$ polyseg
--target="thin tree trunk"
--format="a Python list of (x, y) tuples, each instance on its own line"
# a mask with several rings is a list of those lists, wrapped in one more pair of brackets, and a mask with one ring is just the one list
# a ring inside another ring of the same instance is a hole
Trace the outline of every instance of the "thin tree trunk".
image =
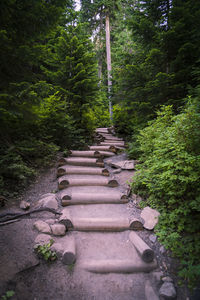
[(99, 83), (101, 83), (102, 77), (102, 52), (101, 54), (102, 48), (102, 38), (103, 22), (103, 18), (102, 9), (101, 7), (100, 16), (100, 24), (99, 39), (99, 53), (100, 53), (98, 61), (98, 71)]
[(109, 16), (107, 13), (106, 18), (106, 45), (107, 61), (107, 65), (108, 81), (108, 85), (109, 103), (109, 110), (111, 121), (112, 119), (112, 105), (110, 97), (111, 87), (112, 87), (112, 83), (111, 70), (112, 72), (111, 63), (111, 57), (110, 40), (110, 27), (109, 20)]

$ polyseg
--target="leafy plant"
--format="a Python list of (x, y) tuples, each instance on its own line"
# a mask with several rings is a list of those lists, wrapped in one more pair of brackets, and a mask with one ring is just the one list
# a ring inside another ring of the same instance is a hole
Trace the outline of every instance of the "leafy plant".
[(42, 245), (38, 245), (35, 250), (36, 250), (37, 254), (43, 258), (44, 260), (49, 261), (55, 261), (57, 258), (56, 252), (52, 251), (50, 248), (52, 245), (54, 241), (51, 239), (49, 243)]
[(200, 172), (200, 150), (199, 146), (200, 140), (200, 112), (196, 101), (190, 99), (181, 114), (174, 115), (171, 106), (163, 107), (157, 114), (157, 118), (149, 123), (149, 125), (141, 131), (138, 140), (141, 152), (140, 160), (142, 163), (137, 166), (138, 171), (133, 179), (132, 186), (133, 191), (144, 198), (145, 204), (158, 209), (161, 213), (158, 226), (156, 228), (156, 232), (160, 240), (166, 248), (171, 249), (175, 256), (179, 258), (182, 266), (182, 269), (179, 274), (189, 281), (192, 286), (200, 275), (200, 261), (199, 257), (200, 245), (200, 225), (199, 221), (200, 215), (200, 188), (199, 184)]
[(5, 300), (10, 299), (13, 295), (14, 297), (15, 292), (11, 290), (8, 291), (4, 294), (6, 295), (4, 295), (0, 298), (1, 300)]

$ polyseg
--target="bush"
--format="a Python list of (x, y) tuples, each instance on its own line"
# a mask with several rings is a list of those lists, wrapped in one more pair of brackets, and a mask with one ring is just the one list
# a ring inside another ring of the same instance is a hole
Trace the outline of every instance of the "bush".
[(157, 209), (162, 213), (156, 230), (160, 240), (167, 248), (171, 249), (176, 257), (180, 258), (182, 268), (179, 274), (193, 284), (200, 274), (200, 260), (199, 256), (200, 248), (200, 187), (199, 183), (200, 173), (200, 113), (194, 101), (189, 101), (182, 113), (174, 116), (170, 105), (162, 108), (157, 114), (157, 118), (153, 121), (144, 129), (140, 133), (138, 140), (142, 154), (140, 158), (141, 163), (132, 183), (132, 187), (133, 191), (141, 196), (146, 200), (145, 203)]

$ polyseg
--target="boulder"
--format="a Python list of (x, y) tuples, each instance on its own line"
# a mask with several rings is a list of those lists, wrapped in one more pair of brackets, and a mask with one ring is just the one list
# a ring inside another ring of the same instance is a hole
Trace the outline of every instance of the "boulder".
[(132, 160), (128, 160), (116, 162), (113, 162), (109, 160), (109, 161), (106, 162), (109, 166), (117, 168), (121, 168), (123, 170), (133, 170), (135, 168), (134, 163), (134, 161)]
[(54, 219), (49, 219), (45, 220), (46, 223), (50, 225), (52, 225), (56, 222), (55, 221)]
[(39, 245), (41, 245), (48, 244), (52, 238), (50, 235), (44, 234), (39, 234), (36, 238), (34, 242), (36, 246)]
[(157, 239), (157, 236), (153, 234), (152, 233), (149, 237), (149, 240), (153, 243), (155, 243)]
[(147, 206), (147, 207), (144, 208), (141, 213), (141, 216), (144, 221), (144, 228), (148, 229), (149, 230), (153, 230), (157, 223), (158, 223), (158, 219), (160, 215), (160, 213), (158, 211)]
[(48, 193), (48, 194), (45, 195), (47, 196), (42, 196), (42, 198), (38, 201), (37, 206), (38, 208), (38, 206), (41, 207), (45, 207), (55, 209), (55, 210), (58, 209), (58, 203), (56, 199), (56, 195), (52, 193)]
[(20, 206), (20, 208), (24, 210), (28, 210), (30, 207), (30, 203), (29, 203), (25, 201), (21, 201)]
[(45, 222), (40, 220), (36, 221), (34, 224), (34, 228), (35, 228), (40, 232), (44, 233), (51, 234), (51, 229), (49, 225)]
[(55, 252), (56, 252), (58, 258), (61, 258), (63, 254), (64, 251), (63, 246), (61, 243), (57, 242), (58, 243), (54, 243), (51, 247), (51, 250)]
[(61, 224), (53, 224), (55, 225), (51, 225), (52, 234), (56, 236), (61, 236), (65, 235), (66, 231), (66, 229), (65, 225)]
[(159, 296), (164, 298), (165, 299), (175, 299), (176, 297), (176, 291), (174, 286), (172, 282), (164, 282), (161, 287), (159, 291)]

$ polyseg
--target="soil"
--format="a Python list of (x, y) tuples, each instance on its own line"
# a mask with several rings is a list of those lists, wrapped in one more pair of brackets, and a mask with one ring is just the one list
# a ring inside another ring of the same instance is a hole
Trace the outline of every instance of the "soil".
[[(161, 284), (160, 280), (153, 280), (152, 273), (124, 274), (96, 274), (87, 272), (79, 267), (78, 263), (71, 266), (64, 265), (58, 260), (52, 263), (48, 263), (37, 257), (33, 250), (34, 240), (38, 234), (33, 228), (34, 221), (41, 219), (45, 219), (56, 218), (54, 214), (47, 212), (43, 212), (25, 217), (18, 222), (0, 227), (0, 296), (9, 290), (13, 290), (16, 294), (11, 299), (22, 300), (65, 300), (69, 299), (80, 300), (99, 300), (103, 299), (108, 300), (146, 300), (145, 295), (144, 288), (146, 280), (150, 279), (154, 290), (158, 291)], [(105, 258), (105, 254), (116, 258), (123, 257), (125, 250), (131, 258), (128, 242), (128, 237), (129, 231), (121, 233), (106, 233), (105, 239), (105, 233), (79, 232), (67, 233), (74, 234), (77, 241), (78, 257), (88, 257), (96, 258), (97, 254), (100, 253), (100, 258)], [(34, 206), (42, 194), (57, 191), (56, 166), (39, 175), (37, 179), (25, 192), (19, 199), (13, 200), (11, 204), (5, 208), (0, 210), (0, 213), (10, 210), (19, 211), (19, 201), (24, 200), (30, 202), (32, 208)], [(172, 277), (177, 289), (177, 300), (187, 300), (187, 287), (182, 288), (178, 287), (177, 268), (177, 263), (171, 257), (169, 252), (160, 253), (160, 245), (157, 240), (154, 244), (149, 240), (149, 236), (154, 232), (145, 230), (138, 233), (154, 251), (158, 264), (158, 269), (155, 271), (162, 271), (164, 275)], [(133, 215), (139, 218), (141, 211), (138, 207), (138, 199), (136, 195), (131, 195), (129, 203), (117, 206), (117, 214), (122, 214), (127, 212), (129, 216)], [(135, 172), (124, 170), (117, 174), (113, 174), (113, 168), (106, 166), (120, 185), (119, 190), (125, 190), (129, 187), (128, 183)], [(86, 208), (81, 204), (75, 213), (81, 216), (93, 211), (94, 215), (100, 214), (98, 205), (91, 205)], [(106, 216), (113, 206), (111, 205), (103, 205), (101, 213), (104, 212)], [(112, 160), (119, 161), (127, 157), (124, 153), (113, 157)], [(70, 210), (75, 212), (75, 206)]]

